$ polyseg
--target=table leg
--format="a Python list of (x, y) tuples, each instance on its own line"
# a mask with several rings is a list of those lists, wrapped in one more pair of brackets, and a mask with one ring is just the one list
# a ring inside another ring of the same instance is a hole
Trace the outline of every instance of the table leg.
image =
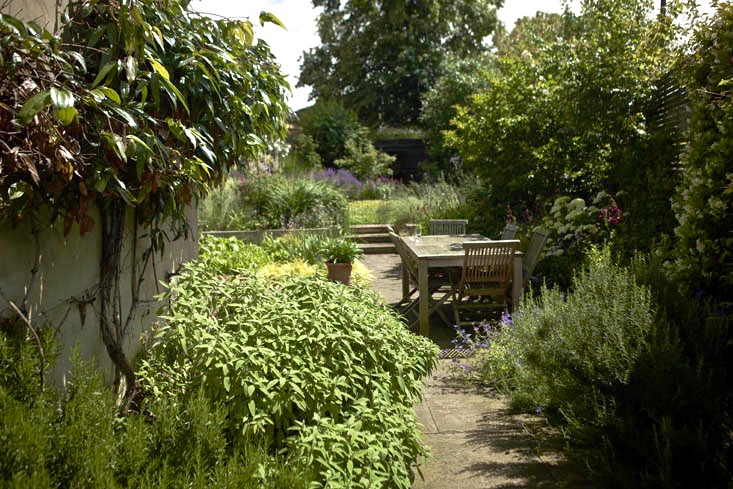
[(515, 256), (513, 264), (512, 293), (512, 312), (518, 311), (523, 290), (523, 265), (521, 256)]
[(402, 281), (402, 296), (403, 300), (408, 300), (409, 302), (408, 296), (410, 289), (409, 276), (408, 271), (404, 263), (401, 263)]
[(419, 316), (419, 331), (422, 336), (428, 337), (430, 332), (429, 313), (430, 298), (429, 295), (428, 268), (427, 263), (423, 260), (418, 261), (418, 274), (419, 296), (418, 312)]

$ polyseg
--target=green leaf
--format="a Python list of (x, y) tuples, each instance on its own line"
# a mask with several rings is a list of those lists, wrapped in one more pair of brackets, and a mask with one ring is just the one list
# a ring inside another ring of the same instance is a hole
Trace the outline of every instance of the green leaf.
[(59, 109), (54, 112), (54, 117), (60, 122), (64, 125), (68, 125), (72, 123), (75, 119), (77, 117), (78, 113), (77, 109), (73, 107), (67, 107), (65, 108)]
[(230, 392), (231, 384), (231, 380), (229, 376), (225, 376), (224, 378), (223, 376), (223, 384), (226, 391), (226, 392)]
[(48, 91), (43, 91), (32, 96), (28, 99), (18, 113), (18, 117), (23, 125), (27, 125), (33, 118), (36, 114), (50, 103), (50, 95)]
[(259, 16), (260, 23), (263, 27), (266, 22), (273, 23), (277, 25), (286, 30), (287, 30), (284, 24), (273, 14), (262, 10)]
[[(165, 88), (166, 88), (175, 94), (176, 97), (181, 103), (184, 107), (187, 113), (191, 113), (183, 95), (173, 83), (169, 80), (165, 78), (160, 78)], [(176, 99), (173, 99), (174, 104)]]
[(155, 72), (159, 74), (164, 80), (170, 81), (170, 77), (169, 73), (165, 67), (161, 63), (156, 60), (152, 58), (147, 58)]
[(85, 60), (83, 56), (78, 52), (76, 51), (68, 51), (67, 54), (74, 59), (81, 69), (82, 73), (86, 73), (87, 70)]
[(93, 89), (89, 91), (90, 96), (91, 95), (95, 102), (101, 102), (104, 100), (105, 96), (103, 92), (101, 90), (97, 89)]
[(121, 104), (121, 99), (118, 93), (112, 88), (103, 86), (98, 89), (99, 90), (109, 99), (113, 101), (118, 104)]
[(169, 129), (173, 134), (176, 138), (182, 141), (186, 139), (185, 138), (182, 127), (181, 123), (170, 118), (165, 119)]
[(108, 184), (111, 177), (109, 173), (105, 173), (101, 175), (100, 175), (99, 179), (96, 181), (94, 186), (95, 190), (99, 193), (103, 193), (106, 189)]
[(146, 160), (143, 158), (138, 158), (136, 162), (136, 176), (139, 182), (140, 181), (142, 180), (142, 176), (145, 168)]
[(184, 126), (182, 126), (183, 133), (184, 133), (194, 149), (197, 147), (197, 139), (193, 131), (190, 129)]
[(114, 176), (115, 180), (117, 183), (117, 192), (127, 204), (129, 206), (134, 206), (136, 202), (135, 198), (132, 194), (127, 188), (123, 181), (116, 176)]
[(212, 165), (216, 163), (216, 154), (207, 146), (209, 145), (201, 145), (199, 148), (204, 157), (208, 160), (208, 162)]
[(18, 183), (14, 183), (10, 185), (9, 190), (9, 199), (11, 200), (15, 200), (20, 198), (24, 196), (25, 192), (21, 189)]
[(122, 118), (123, 118), (127, 125), (131, 127), (137, 127), (137, 123), (134, 117), (128, 112), (123, 109), (119, 107), (112, 107), (112, 110)]
[(153, 101), (154, 103), (154, 107), (160, 107), (160, 83), (161, 75), (154, 74), (151, 78), (150, 84), (152, 92)]
[(107, 131), (103, 131), (101, 134), (105, 140), (109, 149), (113, 151), (122, 161), (127, 161), (126, 150), (126, 146), (125, 142), (122, 137), (117, 134)]
[(95, 87), (104, 80), (107, 76), (112, 70), (116, 70), (116, 62), (110, 61), (101, 67), (100, 70), (92, 84), (92, 87)]
[(235, 35), (241, 42), (247, 46), (251, 46), (253, 42), (254, 38), (254, 33), (251, 22), (247, 21), (239, 21), (232, 29), (232, 31)]
[(133, 142), (137, 145), (141, 146), (146, 149), (149, 153), (153, 153), (153, 150), (141, 139), (138, 136), (134, 135), (129, 135), (128, 134), (127, 139)]
[(4, 15), (0, 15), (0, 25), (9, 29), (12, 33), (16, 35), (20, 35), (20, 33), (25, 31), (25, 27), (23, 23), (19, 20), (13, 17)]
[(54, 107), (58, 109), (61, 109), (73, 107), (75, 102), (75, 98), (73, 94), (69, 91), (52, 87), (50, 90), (50, 95), (51, 101)]
[(156, 42), (161, 49), (164, 49), (163, 36), (162, 32), (160, 30), (157, 26), (152, 26), (151, 28), (153, 36)]
[(137, 75), (137, 69), (138, 65), (137, 60), (134, 56), (128, 56), (125, 60), (125, 69), (128, 82), (133, 82)]

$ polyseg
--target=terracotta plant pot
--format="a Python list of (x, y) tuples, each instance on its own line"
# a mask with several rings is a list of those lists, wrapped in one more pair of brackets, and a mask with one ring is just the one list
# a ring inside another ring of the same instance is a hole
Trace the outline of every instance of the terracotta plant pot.
[(352, 263), (338, 263), (326, 262), (328, 270), (328, 277), (331, 281), (343, 283), (345, 285), (350, 285), (350, 279), (352, 268)]

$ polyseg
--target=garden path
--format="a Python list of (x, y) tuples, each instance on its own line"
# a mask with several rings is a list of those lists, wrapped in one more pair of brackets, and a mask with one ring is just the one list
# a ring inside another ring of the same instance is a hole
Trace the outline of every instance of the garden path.
[[(540, 420), (535, 417), (510, 413), (506, 397), (462, 385), (452, 373), (452, 359), (441, 359), (437, 370), (423, 380), (423, 401), (414, 407), (423, 432), (425, 443), (430, 446), (433, 457), (421, 467), (422, 477), (418, 474), (412, 489), (474, 489), (551, 488), (566, 487), (566, 467), (560, 452), (550, 447), (534, 434), (540, 432)], [(401, 296), (401, 275), (399, 257), (395, 254), (364, 255), (362, 260), (374, 276), (372, 287), (382, 295), (389, 304), (396, 304)], [(431, 325), (431, 338), (442, 348), (449, 347), (453, 330), (439, 324)]]

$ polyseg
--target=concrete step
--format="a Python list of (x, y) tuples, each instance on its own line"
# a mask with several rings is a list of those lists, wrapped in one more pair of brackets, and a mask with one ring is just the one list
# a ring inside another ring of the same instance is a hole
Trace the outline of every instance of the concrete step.
[(363, 250), (364, 254), (385, 254), (396, 253), (396, 251), (393, 244), (389, 243), (360, 243), (359, 247)]
[(352, 235), (363, 234), (378, 234), (380, 233), (387, 234), (391, 228), (388, 224), (368, 224), (366, 225), (356, 225), (350, 226), (349, 230)]
[(362, 234), (352, 234), (348, 236), (348, 239), (352, 240), (358, 243), (391, 243), (391, 239), (389, 235), (385, 233), (366, 233)]

